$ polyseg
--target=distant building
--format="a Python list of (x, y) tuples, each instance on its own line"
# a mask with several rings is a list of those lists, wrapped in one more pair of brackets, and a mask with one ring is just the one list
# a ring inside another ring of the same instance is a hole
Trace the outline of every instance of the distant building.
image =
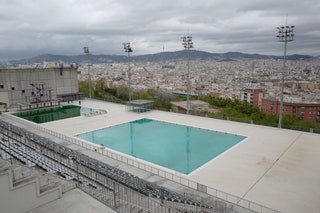
[(307, 91), (308, 90), (315, 90), (320, 89), (320, 83), (316, 82), (308, 82), (296, 81), (294, 82), (287, 82), (288, 87), (299, 90)]
[(263, 95), (263, 90), (260, 88), (246, 88), (240, 92), (240, 99), (243, 101), (247, 101), (251, 106), (261, 108), (262, 101)]
[[(303, 118), (301, 119), (317, 122), (315, 121), (320, 121), (320, 103), (301, 103), (293, 102), (283, 102), (283, 114), (286, 115), (295, 115), (298, 117)], [(267, 114), (279, 114), (280, 105), (280, 101), (279, 101), (275, 99), (262, 99), (262, 102), (261, 111)]]
[(222, 93), (218, 92), (210, 92), (209, 95), (213, 97), (221, 97)]
[(77, 68), (73, 66), (66, 67), (62, 65), (57, 66), (55, 65), (46, 63), (44, 68), (34, 67), (36, 68), (10, 68), (0, 69), (0, 102), (8, 107), (29, 107), (27, 108), (36, 107), (40, 107), (54, 104), (60, 101), (69, 101), (83, 99), (83, 94), (78, 91)]
[[(190, 106), (189, 110), (194, 110), (207, 111), (209, 108), (209, 104), (206, 102), (205, 102), (198, 100), (190, 100), (189, 102)], [(171, 102), (172, 106), (174, 112), (179, 112), (186, 113), (187, 111), (187, 101), (180, 101), (176, 102)]]
[[(188, 93), (187, 91), (183, 90), (176, 90), (172, 91), (173, 96), (174, 95), (177, 95), (183, 97), (187, 97)], [(190, 91), (189, 96), (197, 96), (195, 97), (199, 96), (199, 94), (192, 92), (191, 93)]]
[(175, 69), (175, 65), (164, 65), (163, 64), (162, 69)]

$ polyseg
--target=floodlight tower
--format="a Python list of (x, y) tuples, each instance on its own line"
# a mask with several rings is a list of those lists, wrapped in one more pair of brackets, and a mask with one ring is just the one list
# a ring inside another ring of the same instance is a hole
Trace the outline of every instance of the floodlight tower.
[(129, 100), (130, 102), (132, 98), (131, 95), (131, 76), (130, 69), (131, 71), (130, 62), (130, 53), (133, 52), (133, 51), (130, 45), (130, 42), (125, 42), (123, 43), (125, 52), (128, 54), (128, 80), (129, 96)]
[(88, 69), (88, 76), (89, 92), (89, 98), (92, 98), (91, 82), (90, 66), (89, 61), (90, 52), (89, 47), (83, 47), (84, 53), (87, 55), (88, 59), (88, 63), (87, 61), (88, 65), (87, 63)]
[(280, 106), (279, 115), (278, 128), (282, 128), (283, 107), (284, 91), (284, 74), (286, 67), (286, 58), (287, 46), (287, 42), (293, 41), (294, 33), (294, 26), (279, 26), (281, 27), (277, 27), (278, 32), (277, 36), (280, 42), (284, 42), (284, 49), (283, 64), (281, 76), (281, 93)]
[(185, 36), (181, 37), (182, 41), (182, 45), (183, 45), (186, 50), (187, 48), (188, 54), (188, 61), (187, 68), (188, 66), (187, 81), (187, 114), (189, 114), (190, 104), (190, 86), (190, 49), (193, 48), (192, 36), (188, 35), (189, 36)]

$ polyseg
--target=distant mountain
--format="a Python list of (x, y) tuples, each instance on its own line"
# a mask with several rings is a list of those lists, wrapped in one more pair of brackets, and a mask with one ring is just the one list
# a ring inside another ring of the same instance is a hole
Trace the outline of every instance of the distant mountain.
[[(62, 63), (66, 64), (70, 63), (75, 63), (79, 64), (88, 62), (88, 59), (92, 63), (101, 63), (124, 62), (128, 61), (127, 55), (92, 55), (88, 56), (84, 55), (69, 56), (59, 55), (46, 54), (44, 55), (40, 55), (33, 58), (26, 59), (14, 60), (10, 61), (10, 65), (27, 64), (41, 63), (44, 61), (54, 61), (58, 63)], [(194, 50), (190, 50), (191, 60), (214, 60), (222, 62), (232, 61), (244, 59), (282, 59), (284, 56), (277, 56), (254, 54), (250, 54), (238, 52), (216, 53), (211, 53), (203, 51)], [(182, 51), (168, 52), (164, 52), (152, 54), (141, 55), (135, 56), (131, 56), (131, 61), (136, 62), (153, 62), (157, 61), (180, 60), (184, 60), (187, 58), (188, 54), (187, 50), (180, 50)], [(314, 57), (307, 55), (291, 55), (286, 58), (289, 60), (301, 60), (310, 59)]]

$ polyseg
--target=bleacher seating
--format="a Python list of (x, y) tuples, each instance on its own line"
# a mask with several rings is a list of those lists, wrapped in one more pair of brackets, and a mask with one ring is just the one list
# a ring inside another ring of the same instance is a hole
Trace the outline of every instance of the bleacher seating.
[(105, 186), (112, 190), (112, 186), (109, 186), (104, 183), (99, 183), (99, 182), (83, 172), (77, 170), (77, 166), (83, 167), (107, 177), (147, 196), (178, 203), (187, 204), (194, 206), (200, 206), (200, 201), (189, 199), (178, 193), (171, 191), (168, 193), (164, 193), (164, 190), (168, 191), (162, 187), (114, 167), (99, 161), (72, 149), (54, 142), (48, 139), (0, 120), (0, 126), (5, 129), (12, 131), (16, 135), (21, 136), (27, 140), (32, 142), (43, 148), (51, 151), (59, 155), (64, 159), (70, 159), (74, 164), (69, 164), (64, 161), (58, 160), (39, 152), (39, 151), (27, 146), (21, 142), (10, 137), (3, 133), (0, 133), (0, 155), (8, 158), (11, 156), (30, 166), (37, 166), (45, 170), (49, 173), (56, 173), (64, 177), (69, 180), (76, 180), (80, 183), (95, 188), (101, 186)]

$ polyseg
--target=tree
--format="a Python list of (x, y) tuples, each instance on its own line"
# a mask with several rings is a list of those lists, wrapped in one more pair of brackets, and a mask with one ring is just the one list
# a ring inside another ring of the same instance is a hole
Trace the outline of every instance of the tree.
[[(248, 123), (251, 121), (256, 124), (271, 126), (277, 127), (278, 121), (278, 115), (272, 115), (263, 113), (257, 108), (253, 107), (247, 102), (226, 98), (207, 96), (200, 99), (210, 104), (211, 107), (218, 108), (219, 112), (214, 113), (210, 112), (201, 112), (191, 111), (191, 113), (196, 113), (201, 116), (206, 116), (214, 118), (226, 119), (227, 117), (231, 120)], [(185, 100), (183, 97), (175, 96), (170, 93), (162, 91), (158, 89), (150, 88), (151, 89), (134, 91), (132, 95), (133, 99), (142, 99), (154, 101), (154, 106), (156, 109), (168, 111), (171, 109), (171, 102)], [(108, 88), (105, 83), (105, 78), (97, 80), (94, 92), (94, 97), (109, 101), (120, 103), (128, 101), (129, 97), (129, 88), (125, 86), (121, 86), (112, 88)], [(310, 128), (314, 129), (314, 132), (320, 132), (320, 122), (316, 122), (306, 121), (293, 115), (283, 115), (283, 127), (293, 129), (306, 131), (310, 131)], [(89, 95), (88, 82), (86, 81), (79, 81), (79, 91), (84, 93), (87, 97)], [(195, 99), (195, 97), (191, 97), (191, 99)]]
[(89, 91), (88, 82), (84, 81), (80, 81), (78, 84), (79, 86), (79, 92), (83, 92), (85, 95), (85, 96), (89, 97)]
[(124, 86), (119, 86), (121, 87), (117, 87), (116, 92), (116, 97), (117, 97), (124, 101), (128, 101), (129, 99), (129, 88)]

